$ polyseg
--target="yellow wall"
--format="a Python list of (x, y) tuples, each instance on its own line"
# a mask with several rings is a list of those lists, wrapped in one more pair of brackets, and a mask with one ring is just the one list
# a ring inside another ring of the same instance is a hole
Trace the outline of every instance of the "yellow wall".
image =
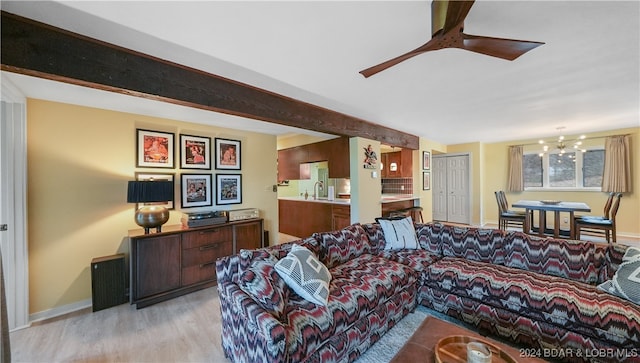
[[(381, 213), (381, 206), (380, 201), (382, 196), (379, 164), (380, 146), (380, 142), (353, 136), (350, 140), (350, 153), (351, 211), (351, 223), (370, 223), (374, 222), (376, 217), (380, 217)], [(378, 157), (378, 166), (374, 169), (367, 169), (363, 168), (365, 155), (364, 150), (370, 145)], [(373, 172), (377, 173), (375, 177), (371, 176)]]
[[(268, 135), (98, 109), (31, 99), (27, 103), (28, 167), (28, 229), (30, 314), (81, 301), (91, 297), (90, 264), (92, 258), (128, 251), (127, 230), (140, 228), (133, 222), (134, 205), (126, 203), (127, 181), (133, 180), (135, 172), (174, 172), (176, 182), (176, 210), (172, 211), (168, 225), (181, 223), (179, 182), (181, 172), (213, 174), (211, 183), (215, 185), (215, 170), (180, 170), (178, 152), (176, 156), (176, 169), (135, 168), (136, 128), (173, 132), (178, 143), (180, 133), (211, 137), (212, 147), (215, 136), (240, 140), (242, 148), (242, 169), (243, 203), (239, 205), (209, 207), (204, 209), (233, 209), (251, 207), (258, 208), (265, 221), (265, 227), (275, 239), (278, 230), (277, 195), (271, 189), (276, 180), (276, 136)], [(190, 212), (198, 209), (185, 209)]]

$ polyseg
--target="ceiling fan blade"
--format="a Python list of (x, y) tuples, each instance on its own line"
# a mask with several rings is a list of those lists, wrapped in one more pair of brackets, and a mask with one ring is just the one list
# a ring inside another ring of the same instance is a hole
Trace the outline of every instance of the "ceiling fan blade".
[[(445, 34), (456, 27), (459, 24), (465, 20), (474, 2), (475, 1), (444, 1), (434, 0), (432, 4), (432, 35), (441, 28)], [(442, 22), (442, 7), (446, 7), (444, 23), (439, 25), (439, 29), (434, 29), (435, 24), (437, 19), (438, 23)]]
[(513, 60), (525, 53), (541, 45), (546, 44), (543, 42), (529, 41), (479, 36), (463, 34), (463, 44), (462, 49), (508, 60)]
[(358, 72), (366, 78), (402, 62), (420, 54), (433, 50), (437, 49), (434, 44), (431, 40), (423, 45), (411, 51), (382, 63)]

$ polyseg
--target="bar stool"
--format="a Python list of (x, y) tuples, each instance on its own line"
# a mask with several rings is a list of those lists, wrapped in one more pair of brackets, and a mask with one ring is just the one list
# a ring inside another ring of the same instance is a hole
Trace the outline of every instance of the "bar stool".
[[(419, 223), (425, 223), (424, 222), (422, 212), (423, 208), (419, 206), (415, 206), (391, 212), (390, 216), (394, 217), (395, 216), (411, 216), (414, 222)], [(419, 222), (418, 221), (418, 216), (419, 218)]]

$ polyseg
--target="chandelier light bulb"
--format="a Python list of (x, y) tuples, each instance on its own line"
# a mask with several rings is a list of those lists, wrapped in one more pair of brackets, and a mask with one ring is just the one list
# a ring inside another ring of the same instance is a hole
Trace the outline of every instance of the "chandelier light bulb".
[(540, 144), (544, 144), (544, 140), (540, 139), (538, 143)]

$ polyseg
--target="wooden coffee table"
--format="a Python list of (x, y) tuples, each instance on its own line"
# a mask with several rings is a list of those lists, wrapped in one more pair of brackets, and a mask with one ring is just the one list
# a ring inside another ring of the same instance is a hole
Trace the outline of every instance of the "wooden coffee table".
[(435, 362), (434, 348), (439, 340), (445, 337), (453, 335), (462, 335), (480, 338), (487, 341), (506, 352), (518, 362), (522, 363), (547, 362), (541, 359), (527, 357), (523, 357), (520, 350), (491, 339), (484, 337), (472, 331), (456, 325), (436, 318), (429, 315), (407, 342), (393, 358), (391, 363), (418, 362), (430, 363)]

